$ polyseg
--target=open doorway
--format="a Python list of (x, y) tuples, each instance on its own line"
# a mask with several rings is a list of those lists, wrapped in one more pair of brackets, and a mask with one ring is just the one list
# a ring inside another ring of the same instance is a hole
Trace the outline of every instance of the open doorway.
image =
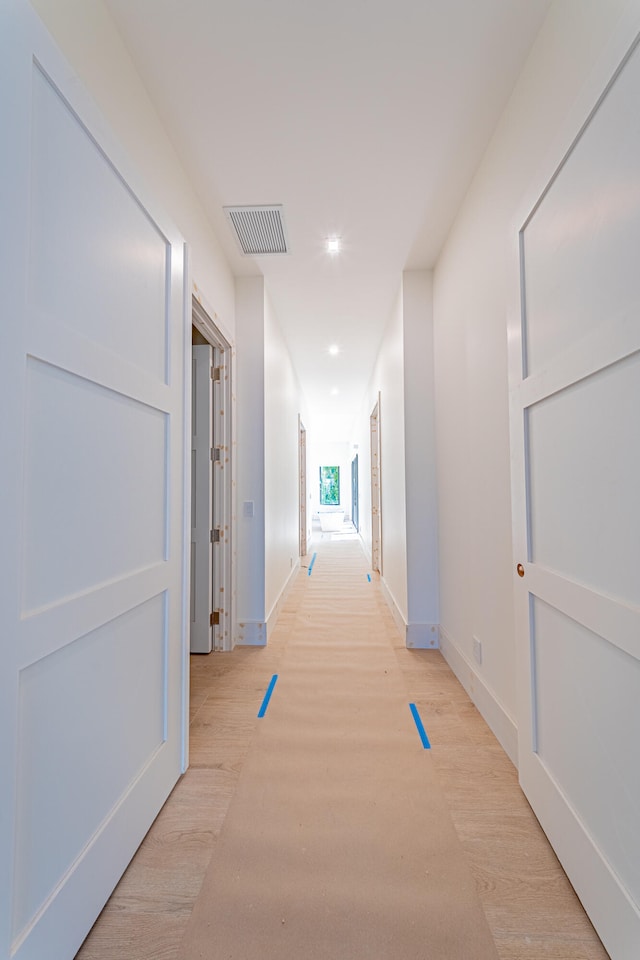
[(380, 395), (370, 417), (371, 469), (372, 556), (372, 570), (382, 574), (382, 532), (381, 499), (380, 414)]
[(195, 297), (192, 301), (192, 414), (191, 513), (190, 648), (192, 653), (208, 653), (212, 651), (227, 651), (233, 649), (234, 609), (232, 534), (232, 433), (231, 400), (232, 348)]

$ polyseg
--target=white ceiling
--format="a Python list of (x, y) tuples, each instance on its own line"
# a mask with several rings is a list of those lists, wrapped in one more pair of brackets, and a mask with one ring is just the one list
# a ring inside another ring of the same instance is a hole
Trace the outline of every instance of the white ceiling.
[[(548, 0), (153, 0), (105, 0), (212, 223), (235, 274), (263, 273), (309, 406), (311, 427), (330, 438), (346, 440), (363, 396), (404, 269), (433, 266), (459, 206), (547, 10)], [(283, 203), (291, 254), (253, 259), (240, 256), (222, 205)], [(322, 241), (331, 234), (341, 236), (345, 251), (337, 258), (327, 256)], [(331, 343), (341, 346), (336, 359), (327, 354)]]

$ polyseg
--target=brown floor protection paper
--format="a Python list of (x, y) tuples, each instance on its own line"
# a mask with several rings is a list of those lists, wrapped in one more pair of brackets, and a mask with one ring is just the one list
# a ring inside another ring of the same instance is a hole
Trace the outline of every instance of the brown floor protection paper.
[(258, 728), (180, 950), (180, 960), (405, 960), (496, 960), (498, 956), (469, 870), (429, 759), (418, 735), (392, 645), (394, 627), (377, 583), (367, 581), (367, 565), (358, 543), (321, 542), (311, 577), (304, 568), (289, 594), (277, 629), (288, 633), (271, 702)]

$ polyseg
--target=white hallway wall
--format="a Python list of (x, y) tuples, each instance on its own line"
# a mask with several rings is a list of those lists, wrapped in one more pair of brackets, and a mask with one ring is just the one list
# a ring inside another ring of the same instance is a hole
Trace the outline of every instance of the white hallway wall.
[(370, 438), (369, 417), (379, 395), (380, 407), (382, 526), (382, 578), (383, 588), (399, 629), (409, 646), (428, 647), (437, 645), (438, 603), (437, 537), (437, 506), (435, 460), (432, 277), (428, 271), (408, 271), (403, 273), (399, 293), (382, 339), (374, 370), (354, 432), (359, 454), (361, 536), (366, 552), (371, 555)]
[(265, 300), (265, 466), (265, 609), (268, 631), (273, 627), (283, 591), (292, 575), (296, 573), (299, 565), (299, 492), (298, 469), (298, 414), (305, 421), (306, 409), (287, 346), (282, 336), (272, 304), (266, 295)]
[(402, 277), (403, 308), (405, 432), (405, 480), (407, 524), (406, 532), (408, 625), (406, 640), (409, 647), (430, 647), (438, 644), (439, 602), (437, 493), (435, 451), (433, 300), (433, 275), (426, 271), (406, 271)]
[[(298, 415), (306, 413), (299, 385), (262, 277), (248, 277), (236, 279), (237, 368), (237, 454), (238, 564), (239, 570), (237, 603), (240, 644), (264, 645), (275, 622), (283, 592), (299, 565), (298, 464)], [(251, 504), (252, 516), (246, 516), (245, 504)]]
[(264, 283), (260, 276), (236, 279), (236, 397), (236, 456), (237, 474), (236, 487), (238, 568), (242, 567), (242, 576), (238, 576), (237, 591), (238, 638), (240, 643), (261, 644), (266, 643), (265, 608), (265, 478), (264, 466), (265, 446), (264, 390), (265, 360)]
[[(437, 467), (438, 478), (442, 648), (513, 760), (517, 759), (512, 547), (511, 526), (506, 319), (508, 243), (513, 241), (516, 211), (534, 175), (561, 130), (565, 118), (626, 4), (624, 0), (562, 0), (553, 4), (466, 197), (437, 264), (434, 277)], [(482, 666), (475, 664), (472, 645), (474, 634), (482, 642)]]
[(370, 415), (380, 395), (379, 417), (380, 421), (381, 454), (382, 576), (383, 587), (400, 631), (404, 632), (408, 614), (407, 598), (406, 522), (404, 437), (404, 386), (402, 293), (400, 289), (383, 335), (373, 374), (368, 386), (354, 436), (362, 455), (359, 459), (361, 535), (367, 554), (371, 558)]

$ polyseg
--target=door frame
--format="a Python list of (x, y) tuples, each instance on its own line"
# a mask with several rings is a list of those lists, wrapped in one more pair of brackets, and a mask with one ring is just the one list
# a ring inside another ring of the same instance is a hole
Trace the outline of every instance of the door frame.
[(357, 532), (359, 532), (359, 459), (357, 451), (351, 461), (351, 481), (352, 503), (351, 511), (352, 515), (352, 522)]
[(215, 362), (215, 349), (198, 330), (192, 326), (192, 412), (191, 502), (192, 506), (191, 529), (190, 604), (191, 609), (190, 628), (190, 653), (209, 654), (214, 649), (215, 625), (213, 616), (214, 566), (217, 558), (216, 545), (213, 541), (213, 488), (214, 476), (212, 452), (214, 440), (213, 432), (214, 386), (212, 373)]
[(307, 508), (307, 459), (306, 430), (299, 413), (298, 418), (298, 458), (299, 480), (299, 554), (302, 558), (307, 555), (308, 547)]
[[(234, 376), (234, 350), (231, 343), (223, 333), (202, 301), (201, 295), (191, 294), (191, 323), (187, 325), (190, 338), (192, 324), (214, 349), (214, 366), (220, 370), (219, 379), (214, 379), (214, 440), (217, 459), (213, 459), (214, 481), (213, 526), (220, 530), (220, 539), (214, 545), (213, 582), (212, 607), (219, 612), (219, 629), (213, 633), (213, 650), (229, 652), (234, 648), (236, 635), (235, 540), (234, 462), (235, 440), (234, 431), (235, 425), (233, 388)], [(189, 442), (191, 433), (191, 361), (189, 356), (188, 410), (189, 422)], [(192, 458), (189, 452), (187, 467), (189, 474), (189, 492), (191, 488), (190, 470)], [(188, 519), (189, 551), (190, 555), (191, 520), (189, 511)]]
[(372, 570), (382, 575), (383, 569), (382, 514), (381, 443), (380, 418), (380, 391), (370, 416), (370, 435), (371, 457), (370, 461), (371, 481), (371, 540)]

